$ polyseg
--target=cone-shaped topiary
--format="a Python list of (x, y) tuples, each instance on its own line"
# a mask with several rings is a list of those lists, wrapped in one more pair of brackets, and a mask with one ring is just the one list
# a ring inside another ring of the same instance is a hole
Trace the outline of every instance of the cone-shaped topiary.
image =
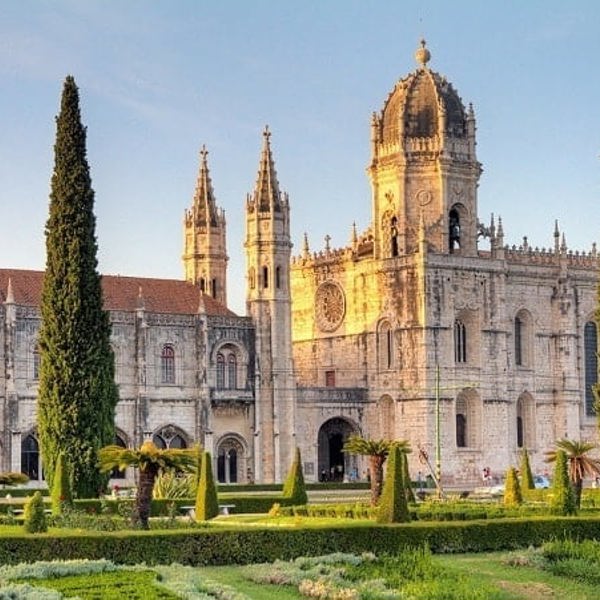
[(402, 471), (402, 452), (398, 446), (393, 445), (388, 456), (387, 463), (386, 475), (377, 513), (377, 521), (381, 523), (387, 523), (406, 522), (410, 520)]
[(410, 474), (408, 464), (408, 458), (406, 452), (401, 452), (402, 470), (403, 483), (404, 485), (407, 503), (415, 503), (416, 501), (414, 493), (412, 486)]
[(24, 511), (24, 529), (29, 533), (42, 533), (47, 531), (47, 525), (42, 495), (40, 491), (37, 491), (33, 496), (29, 498), (25, 504)]
[(531, 468), (527, 449), (524, 447), (522, 450), (520, 467), (521, 475), (521, 487), (523, 491), (531, 489), (535, 489), (535, 485)]
[(308, 499), (303, 474), (300, 449), (296, 446), (295, 457), (283, 487), (283, 491), (282, 496), (290, 501), (290, 503), (294, 505), (307, 505)]
[(217, 492), (213, 476), (211, 456), (209, 452), (204, 452), (202, 460), (200, 482), (198, 487), (195, 508), (195, 517), (196, 521), (205, 521), (213, 518), (218, 515), (219, 508), (218, 503)]
[(69, 473), (69, 467), (68, 463), (64, 458), (63, 452), (58, 455), (54, 471), (54, 478), (51, 493), (51, 499), (52, 513), (55, 517), (60, 515), (64, 506), (68, 507), (72, 506), (72, 496)]
[(503, 501), (505, 506), (512, 507), (521, 505), (523, 500), (522, 497), (521, 489), (515, 467), (510, 467), (507, 471), (506, 475), (504, 496)]
[(562, 450), (558, 450), (556, 453), (554, 475), (550, 503), (550, 509), (553, 515), (570, 515), (576, 513), (576, 508), (573, 490), (570, 483), (567, 466), (567, 460), (566, 453)]

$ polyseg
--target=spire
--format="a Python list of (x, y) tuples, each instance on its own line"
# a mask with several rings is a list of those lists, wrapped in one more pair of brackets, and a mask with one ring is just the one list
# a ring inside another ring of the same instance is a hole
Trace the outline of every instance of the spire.
[(554, 237), (554, 249), (556, 254), (558, 254), (560, 250), (560, 232), (558, 222), (558, 220), (555, 220)]
[(270, 144), (271, 133), (267, 124), (263, 132), (263, 143), (258, 174), (255, 188), (253, 196), (259, 211), (281, 211), (281, 195)]
[(307, 232), (304, 232), (303, 245), (303, 252), (302, 254), (304, 258), (309, 258), (310, 256), (310, 250)]
[(13, 289), (12, 282), (12, 278), (9, 277), (8, 282), (6, 296), (5, 304), (14, 304), (15, 302), (14, 294)]
[(355, 248), (358, 242), (358, 237), (357, 233), (356, 222), (353, 222), (352, 226), (351, 235), (351, 243), (353, 248)]
[(214, 227), (217, 226), (217, 212), (212, 184), (209, 173), (207, 158), (208, 152), (204, 144), (200, 151), (200, 168), (195, 191), (193, 203), (193, 208), (196, 223), (204, 223)]

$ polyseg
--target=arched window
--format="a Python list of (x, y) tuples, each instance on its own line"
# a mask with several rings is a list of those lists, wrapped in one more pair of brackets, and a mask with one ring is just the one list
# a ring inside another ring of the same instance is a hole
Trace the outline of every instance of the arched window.
[(597, 383), (598, 365), (598, 360), (597, 355), (598, 351), (597, 326), (595, 322), (591, 321), (585, 324), (584, 331), (584, 360), (585, 382), (585, 414), (588, 416), (595, 416), (593, 386)]
[(399, 256), (398, 231), (397, 226), (397, 218), (393, 217), (391, 220), (390, 236), (391, 248), (391, 256), (395, 257)]
[(213, 298), (216, 298), (217, 296), (217, 287), (218, 287), (216, 278), (213, 278), (212, 281), (212, 294)]
[(467, 334), (465, 325), (461, 320), (456, 320), (454, 324), (454, 345), (455, 363), (466, 363), (467, 359)]
[(533, 448), (535, 444), (535, 403), (529, 392), (525, 392), (517, 398), (516, 409), (516, 443), (518, 448)]
[(205, 278), (201, 277), (199, 281), (199, 286), (200, 290), (204, 293), (206, 290), (206, 282)]
[(21, 472), (27, 475), (30, 480), (36, 481), (41, 479), (40, 474), (41, 476), (39, 445), (37, 440), (33, 434), (29, 434), (21, 441)]
[(456, 250), (460, 250), (461, 246), (461, 233), (460, 218), (458, 210), (454, 208), (449, 212), (449, 219), (448, 223), (449, 229), (449, 252), (452, 253)]
[(236, 356), (232, 353), (228, 355), (227, 363), (228, 367), (227, 372), (227, 387), (230, 389), (237, 389), (237, 363)]
[(161, 353), (161, 380), (163, 384), (175, 384), (175, 353), (174, 348), (170, 343), (163, 346)]
[(179, 430), (175, 427), (171, 425), (168, 425), (154, 434), (152, 440), (156, 447), (160, 449), (180, 449), (187, 448), (188, 445), (185, 439)]
[(39, 380), (40, 366), (40, 353), (37, 344), (33, 347), (32, 354), (32, 379), (35, 381)]
[(393, 366), (393, 333), (391, 325), (388, 321), (383, 321), (380, 326), (378, 332), (378, 353), (380, 370), (390, 370)]
[(246, 460), (244, 448), (240, 440), (235, 437), (227, 437), (219, 442), (217, 452), (217, 478), (220, 483), (237, 483), (244, 482), (245, 478), (250, 479), (251, 474), (247, 471), (251, 470), (246, 468)]
[(267, 289), (269, 286), (269, 270), (267, 266), (264, 266), (262, 270), (263, 272), (263, 288)]
[[(120, 470), (115, 467), (110, 474), (110, 479), (125, 479), (126, 475), (126, 470)], [(114, 444), (122, 448), (127, 448), (127, 445), (124, 440), (120, 435), (116, 434), (115, 437)]]
[(523, 349), (522, 342), (523, 324), (521, 318), (517, 316), (514, 321), (515, 352), (515, 363), (518, 367), (523, 365)]
[(281, 267), (277, 265), (275, 273), (276, 277), (276, 288), (279, 289), (280, 289), (281, 285)]
[(217, 353), (216, 376), (216, 385), (217, 389), (225, 389), (225, 356), (221, 353)]
[(455, 410), (456, 444), (458, 448), (478, 448), (481, 442), (480, 438), (481, 422), (481, 401), (473, 389), (465, 389), (456, 397)]

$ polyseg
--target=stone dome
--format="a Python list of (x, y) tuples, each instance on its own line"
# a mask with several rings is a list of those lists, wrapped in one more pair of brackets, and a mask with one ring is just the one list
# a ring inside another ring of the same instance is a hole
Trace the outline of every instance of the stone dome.
[(383, 142), (396, 142), (402, 128), (405, 137), (432, 137), (442, 131), (451, 136), (461, 138), (466, 136), (466, 112), (460, 97), (446, 78), (428, 68), (427, 64), (431, 56), (424, 42), (414, 55), (419, 63), (417, 70), (399, 81), (388, 97), (382, 110), (381, 117)]

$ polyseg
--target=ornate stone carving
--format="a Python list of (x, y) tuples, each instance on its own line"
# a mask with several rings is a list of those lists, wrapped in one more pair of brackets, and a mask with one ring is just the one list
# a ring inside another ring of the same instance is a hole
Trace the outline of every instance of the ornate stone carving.
[(433, 198), (433, 195), (431, 191), (425, 189), (417, 190), (416, 196), (415, 194), (416, 202), (421, 206), (425, 206), (431, 202)]

